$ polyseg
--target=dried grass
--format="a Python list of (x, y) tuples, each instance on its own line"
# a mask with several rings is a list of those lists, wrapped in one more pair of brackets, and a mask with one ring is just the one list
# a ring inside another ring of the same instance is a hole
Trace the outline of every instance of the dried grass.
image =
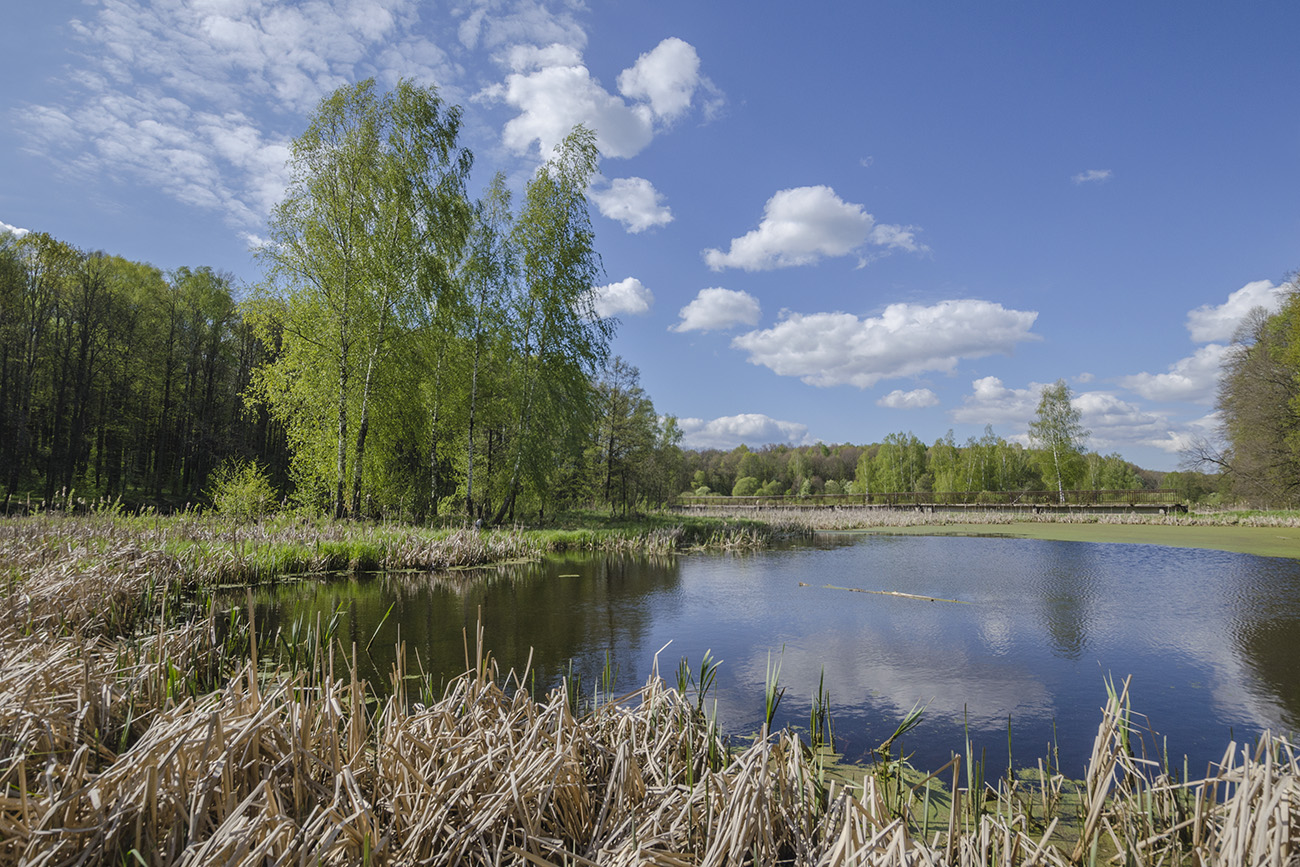
[(1115, 691), (1103, 713), (1077, 817), (1050, 771), (970, 793), (958, 787), (960, 759), (954, 757), (951, 787), (932, 779), (905, 792), (869, 772), (853, 786), (831, 779), (815, 753), (787, 730), (732, 749), (695, 703), (653, 674), (642, 689), (577, 715), (563, 685), (539, 700), (523, 687), (527, 674), (500, 676), (478, 635), (475, 656), (439, 696), (406, 670), (403, 651), (382, 704), (356, 673), (355, 652), (316, 636), (293, 671), (260, 666), (252, 629), (226, 631), (185, 597), (185, 562), (114, 524), (92, 540), (54, 523), (50, 539), (4, 539), (8, 584), (0, 589), (0, 865), (220, 864), (801, 865), (1061, 865), (1073, 863), (1280, 865), (1300, 863), (1300, 762), (1290, 741), (1267, 736), (1251, 747), (1228, 746), (1221, 761), (1196, 780), (1144, 758), (1124, 687)]
[(426, 705), (410, 698), (427, 685), (397, 668), (391, 698), (372, 710), (368, 688), (352, 674), (334, 677), (332, 654), (318, 647), (310, 666), (290, 676), (260, 672), (250, 662), (218, 690), (193, 697), (169, 688), (168, 672), (213, 651), (203, 625), (136, 640), (133, 659), (105, 638), (56, 642), (7, 622), (0, 684), (0, 864), (354, 864), (964, 865), (1085, 863), (1095, 857), (1136, 864), (1291, 864), (1299, 852), (1300, 765), (1290, 742), (1269, 738), (1250, 750), (1232, 746), (1203, 779), (1182, 782), (1132, 754), (1126, 690), (1114, 696), (1102, 716), (1078, 821), (1069, 835), (1037, 825), (1015, 792), (997, 792), (998, 812), (972, 808), (988, 801), (954, 787), (942, 793), (956, 806), (928, 837), (908, 808), (899, 810), (873, 774), (852, 787), (828, 779), (816, 755), (789, 731), (731, 750), (694, 703), (653, 675), (642, 689), (576, 717), (563, 687), (536, 701), (513, 674), (502, 679), (481, 644), (469, 670)]

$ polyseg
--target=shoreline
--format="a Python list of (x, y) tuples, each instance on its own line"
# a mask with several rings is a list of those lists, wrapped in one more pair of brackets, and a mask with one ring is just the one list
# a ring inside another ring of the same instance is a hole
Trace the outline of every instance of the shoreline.
[(964, 536), (975, 537), (990, 537), (1113, 544), (1142, 544), (1216, 551), (1300, 560), (1300, 528), (1223, 525), (1148, 524), (1140, 523), (1074, 523), (1041, 521), (1004, 524), (957, 524), (945, 523), (816, 530), (828, 534)]

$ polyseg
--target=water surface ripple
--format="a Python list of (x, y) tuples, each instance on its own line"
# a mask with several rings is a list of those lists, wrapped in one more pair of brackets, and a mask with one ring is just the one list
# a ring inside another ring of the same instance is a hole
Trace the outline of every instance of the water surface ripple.
[[(1014, 763), (1032, 765), (1056, 742), (1065, 771), (1081, 773), (1105, 702), (1105, 679), (1132, 676), (1133, 705), (1165, 740), (1171, 757), (1189, 756), (1195, 768), (1220, 757), (1230, 737), (1252, 739), (1265, 727), (1284, 734), (1300, 728), (1300, 561), (1190, 549), (995, 538), (850, 535), (820, 536), (815, 543), (755, 554), (683, 556), (658, 560), (608, 556), (571, 556), (457, 576), (398, 575), (272, 587), (258, 595), (259, 619), (267, 629), (343, 607), (345, 637), (371, 647), (363, 662), (374, 681), (385, 684), (398, 637), (436, 679), (452, 677), (464, 668), (463, 630), (482, 618), (488, 644), (504, 668), (524, 665), (531, 651), (538, 685), (553, 685), (572, 666), (590, 690), (608, 659), (617, 670), (619, 689), (642, 684), (661, 646), (660, 671), (671, 681), (682, 656), (697, 666), (707, 650), (721, 662), (715, 695), (718, 716), (731, 733), (753, 733), (761, 720), (763, 687), (769, 663), (780, 662), (784, 697), (778, 722), (806, 725), (811, 700), (824, 671), (840, 749), (849, 760), (863, 760), (916, 702), (928, 705), (924, 724), (902, 744), (917, 766), (937, 768), (970, 737), (994, 768), (1006, 768), (1009, 733)], [(959, 603), (831, 589), (825, 585), (911, 594)]]

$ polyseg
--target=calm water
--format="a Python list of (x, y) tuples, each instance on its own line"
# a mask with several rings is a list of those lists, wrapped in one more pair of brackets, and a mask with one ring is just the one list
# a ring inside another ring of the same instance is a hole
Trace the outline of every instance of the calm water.
[[(1194, 769), (1219, 758), (1231, 737), (1241, 741), (1268, 727), (1283, 734), (1300, 730), (1300, 561), (1152, 546), (951, 537), (831, 535), (807, 545), (749, 555), (693, 555), (661, 560), (578, 556), (455, 576), (397, 575), (271, 587), (257, 596), (259, 625), (267, 628), (344, 607), (344, 634), (369, 647), (367, 670), (388, 673), (398, 636), (437, 679), (464, 670), (463, 628), (473, 631), (481, 610), (487, 645), (505, 669), (532, 661), (539, 685), (556, 683), (571, 663), (587, 689), (597, 682), (608, 652), (622, 688), (640, 686), (661, 646), (660, 670), (670, 682), (683, 655), (697, 667), (707, 649), (720, 661), (716, 695), (720, 720), (731, 733), (750, 734), (760, 725), (767, 660), (780, 660), (785, 695), (778, 721), (804, 725), (822, 671), (830, 691), (838, 747), (849, 760), (862, 760), (916, 702), (928, 704), (924, 724), (903, 744), (916, 766), (935, 768), (964, 746), (963, 724), (994, 767), (1005, 767), (1009, 730), (1016, 764), (1035, 764), (1055, 736), (1064, 770), (1077, 775), (1085, 765), (1105, 699), (1104, 678), (1132, 676), (1133, 706), (1166, 741), (1171, 757), (1190, 756)], [(827, 584), (962, 600), (957, 604), (826, 589)]]

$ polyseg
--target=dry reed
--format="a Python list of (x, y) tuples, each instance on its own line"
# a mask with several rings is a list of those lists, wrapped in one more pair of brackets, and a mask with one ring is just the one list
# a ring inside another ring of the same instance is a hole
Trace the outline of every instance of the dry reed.
[(527, 674), (500, 676), (479, 635), (465, 672), (435, 696), (428, 682), (407, 672), (401, 650), (388, 698), (381, 703), (357, 674), (355, 650), (324, 639), (319, 624), (294, 669), (260, 658), (252, 627), (224, 629), (214, 611), (201, 614), (186, 594), (184, 558), (140, 538), (139, 528), (110, 524), (89, 541), (74, 525), (51, 522), (43, 539), (5, 538), (6, 585), (0, 587), (0, 865), (221, 864), (804, 865), (1059, 865), (1085, 863), (1240, 865), (1300, 864), (1300, 761), (1291, 742), (1267, 736), (1251, 747), (1230, 746), (1204, 776), (1192, 780), (1142, 756), (1125, 688), (1114, 690), (1105, 709), (1075, 817), (1059, 776), (1048, 771), (963, 790), (956, 756), (950, 787), (937, 776), (909, 788), (867, 769), (860, 784), (834, 780), (797, 734), (785, 730), (734, 749), (692, 700), (653, 674), (642, 689), (577, 715), (564, 685), (537, 700), (523, 687)]
[[(932, 783), (911, 790), (901, 805), (870, 772), (854, 786), (828, 779), (817, 755), (788, 730), (732, 750), (694, 703), (653, 674), (642, 689), (576, 716), (564, 687), (537, 701), (523, 687), (524, 676), (500, 676), (481, 644), (467, 672), (423, 705), (413, 697), (424, 685), (398, 665), (391, 697), (375, 710), (367, 686), (326, 647), (317, 646), (310, 665), (290, 675), (246, 664), (220, 688), (196, 695), (175, 689), (170, 673), (214, 651), (203, 623), (138, 639), (133, 657), (106, 638), (55, 641), (7, 622), (0, 669), (0, 864), (373, 864), (956, 865), (1089, 863), (1174, 864), (1290, 864), (1300, 852), (1300, 765), (1290, 742), (1267, 737), (1251, 750), (1232, 746), (1202, 780), (1182, 781), (1132, 755), (1126, 690), (1113, 696), (1102, 716), (1079, 817), (1068, 835), (1025, 806), (1038, 796), (1009, 790), (1005, 779), (985, 795)], [(923, 791), (954, 806), (928, 835), (914, 812)]]

